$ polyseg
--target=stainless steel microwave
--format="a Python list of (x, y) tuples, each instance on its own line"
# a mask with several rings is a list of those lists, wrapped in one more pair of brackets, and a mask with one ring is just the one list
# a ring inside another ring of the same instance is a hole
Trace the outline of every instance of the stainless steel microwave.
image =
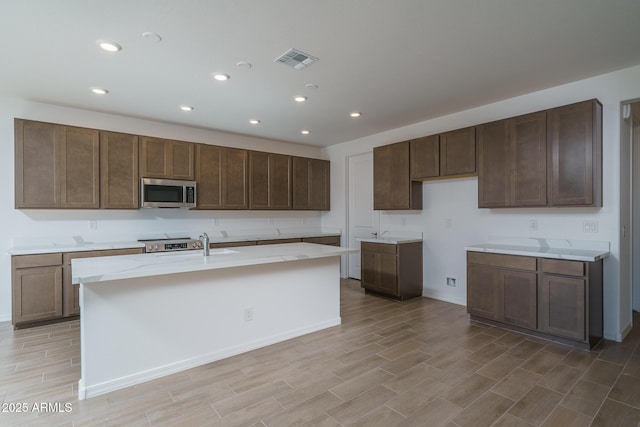
[(185, 207), (190, 208), (196, 206), (196, 181), (175, 180), (147, 178), (141, 178), (141, 207), (146, 208), (181, 208)]

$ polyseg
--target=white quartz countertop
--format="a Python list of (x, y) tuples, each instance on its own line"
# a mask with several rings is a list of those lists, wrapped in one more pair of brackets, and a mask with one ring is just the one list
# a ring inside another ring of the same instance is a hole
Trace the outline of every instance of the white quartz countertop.
[(514, 239), (511, 241), (495, 242), (464, 247), (468, 251), (494, 253), (557, 259), (592, 262), (608, 257), (610, 253), (609, 252), (608, 242), (595, 242), (551, 240), (543, 239), (531, 239), (538, 241), (538, 245), (525, 241), (517, 241)]
[(354, 249), (308, 243), (290, 243), (267, 245), (238, 247), (227, 249), (212, 249), (208, 257), (203, 257), (203, 251), (189, 251), (157, 253), (76, 259), (72, 260), (73, 284), (116, 280), (206, 270), (210, 270), (273, 263), (337, 256), (360, 252)]
[[(48, 253), (93, 251), (119, 249), (144, 248), (145, 244), (134, 239), (118, 241), (113, 242), (107, 241), (102, 241), (98, 242), (86, 240), (81, 237), (76, 236), (67, 238), (53, 238), (31, 239), (17, 242), (8, 250), (8, 254), (13, 255), (26, 255)], [(341, 232), (321, 232), (309, 231), (307, 232), (267, 233), (254, 235), (250, 234), (238, 236), (228, 236), (216, 233), (209, 233), (210, 243), (228, 243), (265, 240), (319, 237), (340, 236)], [(170, 237), (184, 237), (195, 238), (199, 237), (188, 233), (172, 233), (171, 236), (163, 235), (153, 236), (143, 236), (143, 238), (155, 238), (160, 239)]]

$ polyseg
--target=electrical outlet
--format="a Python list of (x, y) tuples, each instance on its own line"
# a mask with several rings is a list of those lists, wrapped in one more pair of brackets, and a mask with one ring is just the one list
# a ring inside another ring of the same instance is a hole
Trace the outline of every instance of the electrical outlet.
[(534, 219), (530, 219), (529, 222), (529, 231), (536, 232), (534, 231), (538, 231), (538, 221)]
[(247, 322), (253, 321), (253, 314), (254, 316), (253, 308), (245, 308), (244, 311), (244, 321)]
[(97, 220), (89, 220), (89, 229), (96, 230), (97, 228)]
[(451, 229), (452, 227), (452, 218), (450, 217), (446, 217), (444, 221), (444, 225), (446, 229)]
[(447, 286), (456, 287), (457, 285), (457, 278), (450, 276), (446, 276), (446, 284)]
[(598, 221), (583, 221), (583, 232), (586, 233), (598, 233)]

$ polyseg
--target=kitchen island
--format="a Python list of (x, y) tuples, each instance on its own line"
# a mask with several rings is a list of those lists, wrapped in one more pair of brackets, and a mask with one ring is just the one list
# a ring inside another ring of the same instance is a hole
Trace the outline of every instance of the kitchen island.
[(102, 394), (340, 324), (340, 256), (358, 251), (352, 249), (305, 243), (294, 243), (230, 248), (213, 250), (207, 258), (200, 251), (103, 257), (73, 260), (73, 283), (80, 284), (81, 324), (81, 377), (78, 391), (80, 399)]

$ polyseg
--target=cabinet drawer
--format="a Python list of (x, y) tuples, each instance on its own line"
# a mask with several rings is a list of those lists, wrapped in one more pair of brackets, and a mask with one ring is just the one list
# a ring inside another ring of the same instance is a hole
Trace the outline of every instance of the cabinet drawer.
[(49, 254), (25, 255), (13, 256), (14, 268), (25, 268), (47, 266), (62, 265), (62, 253), (53, 253)]
[(257, 245), (282, 244), (291, 243), (298, 243), (302, 241), (302, 239), (300, 238), (292, 238), (290, 239), (281, 239), (261, 240), (257, 241)]
[(585, 275), (585, 262), (575, 261), (560, 260), (550, 259), (541, 259), (541, 268), (544, 273), (561, 274), (561, 275), (576, 276), (581, 277)]
[(370, 242), (361, 242), (361, 251), (376, 252), (388, 254), (397, 254), (397, 245), (393, 244), (374, 243)]
[(63, 256), (64, 265), (70, 265), (72, 259), (87, 258), (95, 257), (114, 256), (125, 255), (140, 254), (144, 253), (143, 248), (132, 248), (130, 249), (116, 249), (108, 250), (90, 251), (74, 252), (64, 253)]
[(210, 246), (211, 249), (222, 248), (236, 247), (247, 246), (254, 246), (258, 243), (255, 241), (240, 241), (236, 242), (232, 242), (216, 243), (211, 243)]
[(537, 258), (532, 257), (487, 253), (473, 252), (468, 252), (467, 254), (469, 263), (489, 266), (531, 271), (537, 271)]
[(320, 244), (329, 245), (340, 246), (340, 236), (327, 236), (323, 237), (311, 237), (303, 238), (303, 242)]

